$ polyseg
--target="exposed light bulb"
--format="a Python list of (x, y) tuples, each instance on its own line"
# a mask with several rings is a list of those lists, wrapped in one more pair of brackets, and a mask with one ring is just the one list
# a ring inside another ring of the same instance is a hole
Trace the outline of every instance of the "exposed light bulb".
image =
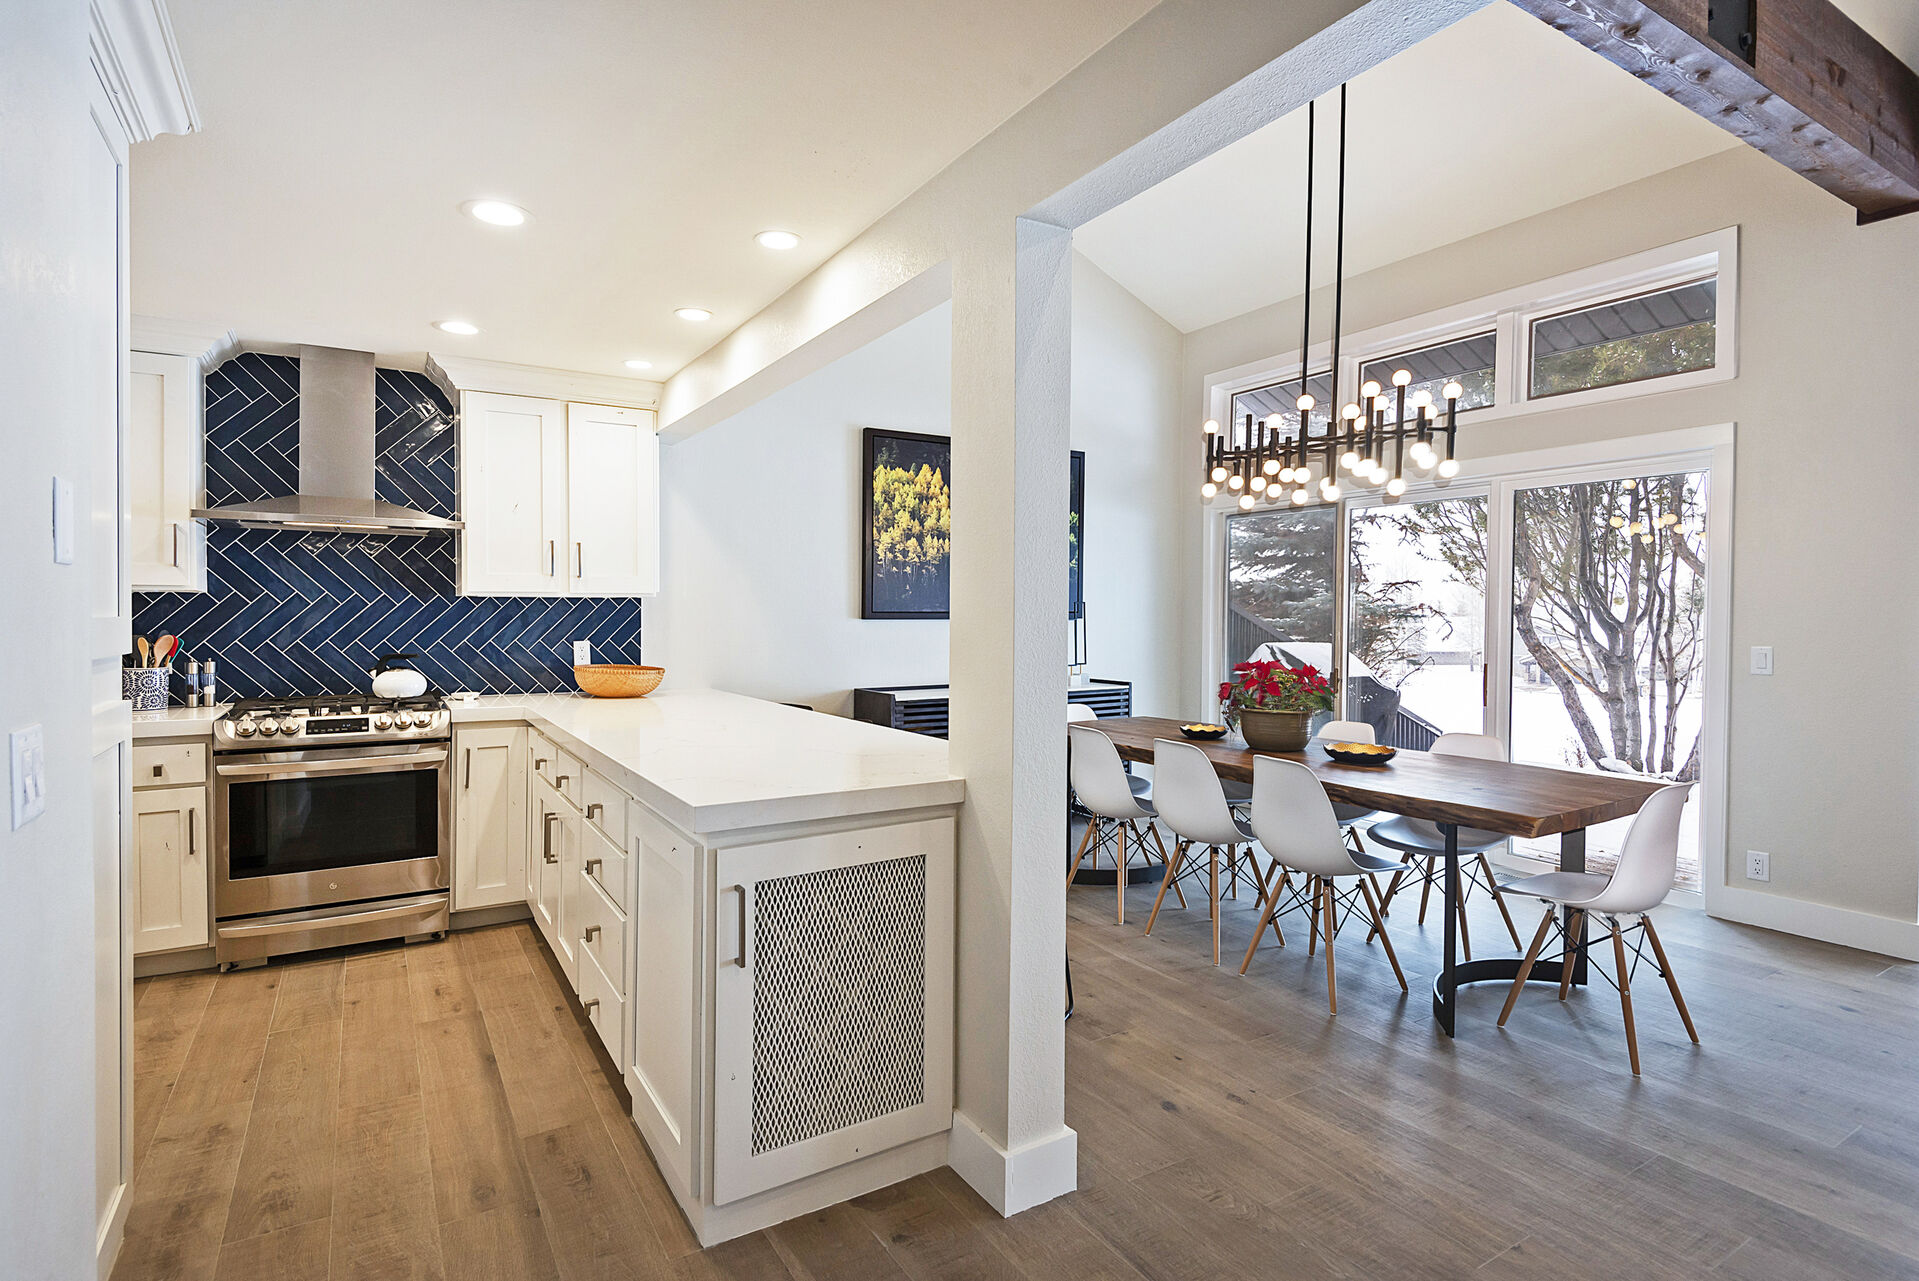
[(1439, 463), (1436, 470), (1438, 475), (1445, 478), (1455, 477), (1459, 471), (1459, 464), (1456, 459), (1448, 458)]
[(1395, 371), (1392, 377), (1392, 384), (1397, 387), (1404, 387), (1409, 385), (1412, 379), (1411, 371), (1403, 368)]
[(1621, 482), (1622, 489), (1627, 490), (1631, 490), (1635, 488), (1637, 482), (1633, 479), (1626, 479)]
[(1623, 518), (1615, 515), (1609, 519), (1609, 524), (1612, 528), (1617, 529), (1623, 528), (1626, 523)]
[(1291, 500), (1294, 505), (1304, 505), (1308, 500), (1309, 496), (1308, 491), (1304, 488), (1299, 488), (1294, 490)]
[(1277, 475), (1277, 479), (1280, 485), (1288, 485), (1292, 482), (1293, 476), (1293, 469), (1289, 466), (1282, 468)]
[(1263, 471), (1266, 476), (1272, 476), (1278, 473), (1280, 469), (1280, 464), (1278, 459), (1274, 458), (1268, 458), (1263, 465)]
[(1339, 456), (1339, 464), (1342, 469), (1349, 471), (1353, 470), (1359, 458), (1355, 451), (1348, 449)]
[(1361, 400), (1369, 400), (1379, 397), (1382, 391), (1381, 384), (1374, 380), (1367, 380), (1361, 388)]
[(1262, 474), (1254, 476), (1250, 483), (1250, 488), (1253, 493), (1263, 493), (1267, 486), (1267, 482), (1266, 477)]
[(1649, 546), (1653, 544), (1654, 540), (1653, 535), (1649, 532), (1642, 535), (1642, 541)]
[(1275, 412), (1268, 415), (1264, 421), (1266, 426), (1270, 428), (1277, 429), (1284, 425), (1284, 420), (1281, 414)]
[(1410, 403), (1417, 409), (1423, 410), (1431, 407), (1433, 401), (1432, 392), (1424, 387), (1412, 393)]
[(1416, 466), (1423, 469), (1428, 469), (1433, 465), (1436, 455), (1427, 442), (1421, 441), (1416, 441), (1411, 448), (1410, 452)]
[(1216, 484), (1224, 482), (1226, 480), (1228, 472), (1224, 466), (1215, 466), (1210, 473), (1209, 479)]
[(1203, 433), (1210, 435), (1218, 433), (1219, 427), (1217, 420), (1209, 419), (1203, 425)]
[(1239, 505), (1242, 510), (1249, 510), (1255, 506), (1255, 498), (1250, 494), (1240, 496)]
[(1354, 403), (1349, 403), (1342, 409), (1342, 417), (1349, 420), (1356, 419), (1360, 416), (1361, 410), (1358, 404)]
[(1296, 401), (1296, 408), (1302, 413), (1310, 411), (1316, 407), (1316, 400), (1311, 394), (1301, 394)]
[(1237, 491), (1243, 488), (1245, 482), (1243, 477), (1235, 472), (1228, 479), (1227, 484), (1229, 489)]
[(1407, 487), (1403, 478), (1393, 477), (1386, 483), (1386, 492), (1394, 498), (1404, 494)]
[(1218, 490), (1218, 486), (1210, 481), (1202, 485), (1201, 491), (1204, 498), (1209, 500), (1217, 496)]
[(1449, 400), (1456, 400), (1462, 397), (1464, 390), (1462, 385), (1456, 381), (1448, 381), (1442, 389), (1442, 395)]
[(1341, 496), (1340, 488), (1335, 484), (1327, 483), (1322, 486), (1322, 495), (1328, 502), (1337, 502)]

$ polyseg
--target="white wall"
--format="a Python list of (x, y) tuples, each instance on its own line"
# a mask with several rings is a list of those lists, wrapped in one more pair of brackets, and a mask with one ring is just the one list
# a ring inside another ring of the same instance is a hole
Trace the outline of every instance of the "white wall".
[(104, 409), (99, 389), (111, 385), (112, 351), (100, 338), (113, 332), (114, 245), (95, 231), (114, 214), (96, 205), (89, 160), (101, 146), (89, 117), (87, 5), (79, 0), (10, 0), (0, 7), (0, 206), (0, 385), (6, 388), (6, 411), (0, 418), (0, 566), (0, 650), (8, 677), (0, 682), (0, 733), (39, 723), (45, 735), (48, 800), (45, 814), (16, 833), (0, 820), (0, 898), (9, 908), (0, 938), (0, 1277), (69, 1280), (91, 1276), (95, 1267), (95, 945), (90, 762), (88, 531), (83, 521), (74, 564), (52, 563), (48, 498), (55, 475), (75, 481), (78, 513), (88, 513), (89, 451)]
[[(718, 687), (850, 716), (852, 688), (862, 685), (937, 684), (948, 678), (948, 622), (860, 619), (860, 433), (864, 426), (946, 435), (950, 427), (951, 306), (941, 305), (709, 430), (665, 447), (663, 467), (664, 594), (647, 607), (644, 632), (648, 661), (666, 664), (673, 685)], [(1137, 708), (1154, 714), (1176, 707), (1180, 618), (1161, 604), (1178, 590), (1180, 507), (1175, 487), (1180, 341), (1178, 332), (1083, 258), (1074, 259), (1072, 446), (1088, 453), (1086, 577), (1090, 674), (1135, 680)]]
[[(1851, 209), (1756, 152), (1738, 148), (1358, 277), (1346, 290), (1347, 324), (1356, 331), (1729, 226), (1740, 226), (1739, 377), (1713, 386), (1494, 421), (1461, 432), (1461, 457), (1485, 456), (1728, 422), (1737, 423), (1732, 607), (1728, 838), (1735, 889), (1909, 922), (1919, 918), (1919, 829), (1919, 594), (1913, 591), (1919, 483), (1919, 413), (1905, 389), (1919, 332), (1919, 216), (1858, 228)], [(1202, 418), (1206, 375), (1273, 355), (1299, 310), (1294, 299), (1187, 335), (1185, 402), (1189, 424)], [(1753, 644), (1775, 647), (1776, 676), (1751, 677), (1745, 656)], [(1769, 885), (1743, 879), (1744, 850), (1772, 853)], [(1809, 920), (1772, 904), (1743, 918), (1799, 929)], [(1188, 426), (1187, 481), (1199, 484), (1198, 429)], [(1197, 648), (1187, 646), (1183, 679), (1196, 689), (1201, 677)], [(1187, 522), (1189, 565), (1200, 564), (1198, 522)], [(1869, 947), (1897, 937), (1868, 927), (1852, 936)]]

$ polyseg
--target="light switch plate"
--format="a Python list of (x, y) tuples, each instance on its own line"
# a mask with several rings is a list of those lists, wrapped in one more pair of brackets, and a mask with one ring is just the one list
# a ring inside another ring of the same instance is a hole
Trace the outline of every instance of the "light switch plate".
[(573, 653), (573, 664), (577, 666), (584, 666), (592, 664), (590, 640), (577, 640), (572, 643)]
[(54, 563), (64, 565), (74, 562), (74, 491), (73, 482), (54, 476), (52, 496), (52, 528), (54, 548)]
[(44, 753), (42, 727), (37, 724), (11, 733), (9, 737), (11, 768), (11, 828), (17, 830), (43, 813), (45, 808)]
[(1770, 854), (1765, 852), (1748, 850), (1747, 854), (1746, 879), (1762, 882), (1768, 882), (1770, 878), (1769, 866)]
[(1751, 648), (1750, 667), (1750, 674), (1768, 676), (1773, 675), (1773, 649), (1769, 646), (1755, 646)]

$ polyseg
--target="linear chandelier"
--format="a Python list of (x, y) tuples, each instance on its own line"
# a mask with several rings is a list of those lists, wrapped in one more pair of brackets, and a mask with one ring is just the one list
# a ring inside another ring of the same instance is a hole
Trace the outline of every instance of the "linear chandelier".
[(1302, 506), (1314, 500), (1336, 503), (1343, 497), (1338, 477), (1343, 471), (1358, 485), (1382, 487), (1389, 501), (1396, 501), (1406, 491), (1408, 471), (1450, 479), (1459, 473), (1455, 450), (1460, 383), (1450, 380), (1440, 391), (1445, 400), (1443, 425), (1430, 390), (1407, 392), (1414, 375), (1403, 367), (1393, 373), (1391, 391), (1371, 379), (1360, 387), (1358, 400), (1340, 407), (1340, 345), (1342, 324), (1347, 142), (1347, 85), (1340, 86), (1340, 105), (1334, 307), (1331, 350), (1331, 389), (1323, 432), (1314, 436), (1312, 416), (1318, 402), (1309, 392), (1316, 103), (1308, 102), (1306, 170), (1305, 255), (1298, 424), (1291, 430), (1278, 412), (1258, 420), (1252, 412), (1223, 431), (1217, 420), (1206, 421), (1206, 476), (1201, 495), (1210, 502), (1224, 491), (1245, 511), (1261, 502)]

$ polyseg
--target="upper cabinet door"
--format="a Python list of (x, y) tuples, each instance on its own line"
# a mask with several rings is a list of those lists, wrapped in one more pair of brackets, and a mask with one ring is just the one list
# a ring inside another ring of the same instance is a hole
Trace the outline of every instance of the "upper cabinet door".
[(576, 404), (568, 405), (569, 535), (567, 566), (571, 596), (639, 596), (659, 592), (659, 445), (651, 410)]
[(133, 590), (206, 591), (205, 526), (189, 517), (190, 510), (202, 505), (204, 486), (202, 431), (202, 374), (194, 357), (132, 352), (127, 458), (129, 571)]
[(460, 535), (459, 588), (460, 595), (552, 596), (565, 594), (568, 559), (566, 405), (560, 401), (469, 391), (463, 394), (460, 434), (460, 508), (465, 527)]

